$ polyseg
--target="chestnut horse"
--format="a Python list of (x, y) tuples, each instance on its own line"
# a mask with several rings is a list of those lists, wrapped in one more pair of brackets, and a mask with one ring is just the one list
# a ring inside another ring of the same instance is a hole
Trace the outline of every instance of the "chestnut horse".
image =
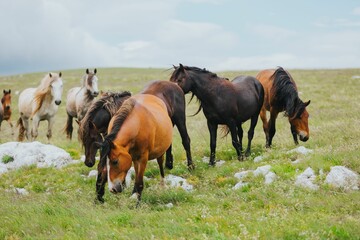
[(73, 118), (77, 118), (79, 122), (83, 119), (86, 113), (93, 102), (95, 97), (97, 97), (99, 93), (98, 86), (98, 79), (96, 75), (97, 71), (95, 68), (94, 71), (90, 71), (87, 68), (85, 74), (81, 79), (82, 85), (81, 87), (77, 87), (71, 88), (68, 92), (66, 106), (67, 118), (67, 122), (64, 129), (67, 136), (70, 140), (72, 139), (73, 125)]
[(1, 124), (3, 120), (6, 120), (9, 124), (11, 128), (12, 135), (14, 135), (14, 131), (12, 122), (11, 121), (11, 116), (12, 112), (11, 107), (11, 90), (9, 89), (8, 91), (4, 90), (3, 91), (4, 95), (1, 100), (1, 106), (3, 111), (2, 116), (2, 118), (0, 115), (0, 127), (1, 129)]
[[(45, 75), (40, 84), (37, 88), (28, 88), (21, 92), (19, 96), (19, 102), (18, 102), (20, 117), (17, 123), (20, 126), (18, 140), (23, 141), (25, 133), (28, 140), (35, 140), (38, 135), (38, 129), (40, 121), (47, 120), (48, 122), (48, 128), (47, 137), (49, 142), (52, 135), (52, 128), (54, 124), (54, 118), (58, 110), (58, 107), (61, 103), (61, 99), (63, 88), (63, 83), (61, 77), (62, 76), (61, 72), (59, 74), (53, 73), (49, 73)], [(32, 128), (30, 132), (29, 122), (32, 117)]]
[[(139, 94), (131, 97), (124, 102), (114, 117), (110, 121), (108, 129), (108, 134), (100, 145), (101, 146), (100, 157), (100, 163), (104, 168), (106, 163), (109, 191), (115, 194), (122, 192), (125, 186), (125, 177), (132, 164), (134, 164), (135, 174), (135, 183), (133, 191), (137, 198), (139, 204), (144, 185), (143, 178), (147, 163), (147, 161), (156, 158), (159, 166), (162, 182), (164, 177), (163, 158), (165, 152), (171, 144), (173, 127), (164, 102), (158, 97), (148, 94)], [(98, 196), (98, 200), (102, 199), (102, 196)], [(98, 193), (103, 191), (97, 189)], [(104, 188), (103, 184), (100, 188)]]
[[(285, 111), (285, 114), (288, 118), (291, 127), (290, 127), (294, 142), (298, 145), (297, 135), (299, 136), (300, 140), (306, 142), (309, 138), (309, 134), (308, 119), (309, 115), (306, 108), (310, 103), (310, 99), (308, 102), (304, 102), (299, 98), (296, 84), (291, 75), (281, 67), (275, 69), (269, 69), (260, 71), (256, 77), (259, 80), (263, 86), (265, 91), (265, 99), (260, 114), (261, 119), (263, 123), (263, 127), (266, 137), (266, 147), (271, 147), (273, 138), (276, 131), (275, 125), (277, 116), (281, 112)], [(270, 111), (270, 119), (267, 121), (266, 111)]]
[(242, 145), (242, 140), (243, 134), (242, 123), (251, 119), (250, 128), (248, 132), (248, 145), (245, 154), (247, 157), (250, 153), (251, 145), (260, 110), (263, 103), (264, 91), (260, 82), (252, 76), (240, 76), (231, 81), (219, 77), (215, 74), (209, 71), (195, 67), (184, 66), (180, 63), (180, 67), (176, 67), (169, 80), (176, 83), (183, 89), (185, 94), (191, 91), (200, 101), (200, 106), (198, 112), (203, 109), (204, 114), (207, 119), (207, 123), (210, 134), (210, 148), (211, 152), (209, 165), (215, 165), (215, 156), (217, 132), (218, 124), (223, 124), (227, 126), (231, 134), (233, 147), (235, 148), (239, 160), (243, 160)]

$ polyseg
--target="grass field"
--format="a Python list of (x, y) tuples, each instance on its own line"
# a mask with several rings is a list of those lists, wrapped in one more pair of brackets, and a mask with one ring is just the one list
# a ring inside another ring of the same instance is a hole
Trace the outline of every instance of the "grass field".
[[(272, 149), (265, 150), (265, 139), (260, 118), (256, 128), (251, 156), (244, 162), (238, 162), (230, 138), (218, 138), (217, 149), (217, 159), (225, 160), (225, 164), (220, 167), (210, 167), (201, 160), (205, 156), (209, 156), (209, 135), (203, 113), (187, 118), (187, 125), (191, 141), (191, 147), (196, 169), (188, 173), (186, 166), (186, 157), (178, 131), (174, 131), (173, 151), (175, 160), (173, 170), (166, 170), (166, 174), (173, 174), (186, 178), (196, 189), (189, 193), (180, 189), (162, 188), (159, 183), (159, 173), (156, 162), (150, 162), (145, 175), (151, 179), (145, 183), (141, 207), (136, 209), (134, 201), (129, 198), (132, 187), (117, 195), (105, 193), (105, 205), (95, 204), (95, 179), (86, 177), (91, 169), (80, 163), (59, 169), (49, 168), (41, 169), (31, 166), (0, 175), (0, 239), (360, 239), (360, 191), (347, 192), (324, 184), (324, 177), (318, 174), (321, 169), (327, 174), (332, 166), (343, 165), (360, 174), (360, 79), (352, 77), (360, 75), (360, 69), (341, 70), (290, 70), (297, 84), (302, 101), (312, 100), (308, 108), (310, 133), (309, 141), (299, 144), (313, 150), (313, 153), (305, 156), (287, 151), (295, 148), (287, 119), (279, 115)], [(98, 69), (99, 88), (106, 91), (130, 90), (133, 94), (139, 92), (148, 81), (156, 79), (168, 79), (172, 72), (161, 69), (142, 69), (114, 68), (110, 69)], [(63, 71), (64, 90), (63, 101), (57, 115), (51, 143), (68, 151), (74, 159), (79, 159), (83, 152), (75, 134), (71, 142), (66, 139), (62, 131), (66, 120), (65, 105), (67, 89), (78, 85), (85, 70)], [(19, 117), (17, 106), (18, 96), (14, 92), (38, 85), (45, 73), (35, 73), (0, 77), (0, 90), (12, 88), (13, 123)], [(247, 181), (251, 184), (238, 190), (231, 190), (238, 181), (233, 174), (242, 170), (254, 170), (258, 167), (269, 163), (279, 178), (272, 184), (266, 186), (262, 177), (248, 176)], [(316, 183), (321, 186), (317, 192), (294, 186), (295, 178), (309, 166), (317, 173)], [(15, 141), (17, 133), (13, 137), (7, 123), (3, 121), (0, 136), (0, 143)], [(41, 122), (38, 140), (46, 144), (46, 122)], [(254, 75), (258, 72), (223, 72), (218, 75), (230, 78), (242, 74)], [(198, 105), (195, 100), (186, 107), (188, 117), (196, 112)], [(27, 189), (31, 194), (24, 196), (11, 192), (14, 187)], [(254, 164), (253, 157), (264, 156), (264, 161)], [(248, 131), (248, 123), (244, 123), (244, 131)], [(300, 159), (300, 163), (292, 164), (294, 159)], [(174, 208), (164, 207), (171, 202)], [(247, 143), (247, 133), (242, 143)]]

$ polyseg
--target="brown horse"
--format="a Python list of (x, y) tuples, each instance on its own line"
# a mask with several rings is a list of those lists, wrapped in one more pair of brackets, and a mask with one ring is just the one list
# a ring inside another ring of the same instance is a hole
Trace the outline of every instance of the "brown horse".
[(12, 112), (11, 107), (11, 89), (7, 90), (9, 91), (3, 90), (4, 95), (1, 100), (2, 107), (3, 113), (2, 117), (0, 117), (0, 129), (1, 127), (1, 122), (4, 120), (6, 120), (9, 124), (11, 128), (12, 134), (13, 135), (14, 135), (14, 131), (12, 122), (11, 121), (11, 116)]
[[(108, 134), (100, 145), (101, 146), (100, 157), (100, 163), (104, 169), (106, 164), (109, 191), (113, 193), (118, 193), (122, 192), (125, 186), (125, 178), (128, 171), (133, 163), (135, 170), (135, 183), (133, 192), (137, 197), (139, 203), (141, 199), (141, 194), (144, 186), (143, 177), (148, 160), (156, 158), (159, 165), (161, 177), (164, 178), (163, 159), (165, 152), (171, 144), (173, 127), (164, 102), (159, 98), (149, 94), (139, 94), (131, 97), (124, 102), (114, 117), (110, 121), (108, 129)], [(103, 202), (102, 196), (98, 192), (104, 192), (99, 190), (97, 185), (98, 199)], [(104, 188), (105, 183), (98, 187)]]
[(245, 153), (246, 157), (250, 154), (251, 142), (254, 134), (254, 130), (257, 123), (260, 110), (263, 103), (264, 91), (262, 86), (258, 80), (250, 76), (240, 76), (231, 81), (224, 78), (219, 77), (215, 74), (209, 71), (195, 67), (184, 66), (180, 63), (180, 67), (176, 67), (169, 80), (176, 83), (183, 89), (185, 94), (191, 91), (200, 101), (200, 106), (198, 112), (203, 109), (204, 114), (207, 119), (207, 123), (210, 134), (210, 165), (215, 165), (215, 156), (217, 132), (218, 124), (222, 124), (227, 126), (232, 138), (232, 143), (237, 153), (239, 161), (243, 159), (242, 146), (242, 140), (243, 134), (242, 123), (251, 119), (250, 128), (248, 132), (248, 145)]
[[(265, 92), (265, 96), (264, 103), (261, 110), (260, 115), (263, 122), (263, 127), (266, 137), (266, 147), (271, 147), (272, 141), (276, 131), (275, 125), (277, 116), (281, 112), (285, 111), (285, 115), (287, 116), (291, 127), (291, 131), (295, 144), (298, 144), (297, 135), (299, 135), (300, 140), (306, 142), (309, 138), (309, 134), (308, 119), (309, 115), (306, 108), (310, 103), (310, 100), (304, 103), (299, 97), (298, 94), (297, 87), (291, 75), (281, 67), (280, 67), (275, 70), (271, 69), (263, 70), (258, 73), (256, 77), (261, 83), (263, 85)], [(267, 122), (266, 111), (270, 111), (270, 118)]]

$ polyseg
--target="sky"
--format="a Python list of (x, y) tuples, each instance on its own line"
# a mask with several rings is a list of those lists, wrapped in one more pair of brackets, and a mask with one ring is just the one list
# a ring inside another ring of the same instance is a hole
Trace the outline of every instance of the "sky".
[(290, 69), (351, 68), (360, 68), (360, 0), (354, 0), (211, 0), (32, 0), (0, 0), (0, 75), (4, 75), (65, 70), (71, 69), (117, 67), (168, 68), (180, 64), (205, 68), (213, 72), (229, 70), (258, 70), (280, 66)]

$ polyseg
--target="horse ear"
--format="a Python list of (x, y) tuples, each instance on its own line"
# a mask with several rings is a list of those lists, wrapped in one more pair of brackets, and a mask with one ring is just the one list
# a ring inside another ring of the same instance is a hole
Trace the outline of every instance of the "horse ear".
[(62, 77), (62, 72), (59, 72), (59, 77)]
[(89, 69), (86, 69), (86, 74), (89, 74)]
[(6, 94), (6, 90), (4, 88), (3, 93)]
[(305, 107), (306, 107), (310, 104), (311, 100), (309, 100), (309, 101), (305, 103)]
[(97, 73), (97, 69), (95, 67), (94, 72), (95, 75)]
[(52, 76), (52, 74), (50, 72), (49, 75), (50, 79)]
[(77, 119), (75, 119), (75, 121), (80, 127), (80, 121)]
[(11, 93), (11, 89), (9, 89), (8, 93), (10, 94)]
[(181, 69), (183, 72), (184, 68), (183, 65), (180, 63), (179, 64), (180, 71)]

